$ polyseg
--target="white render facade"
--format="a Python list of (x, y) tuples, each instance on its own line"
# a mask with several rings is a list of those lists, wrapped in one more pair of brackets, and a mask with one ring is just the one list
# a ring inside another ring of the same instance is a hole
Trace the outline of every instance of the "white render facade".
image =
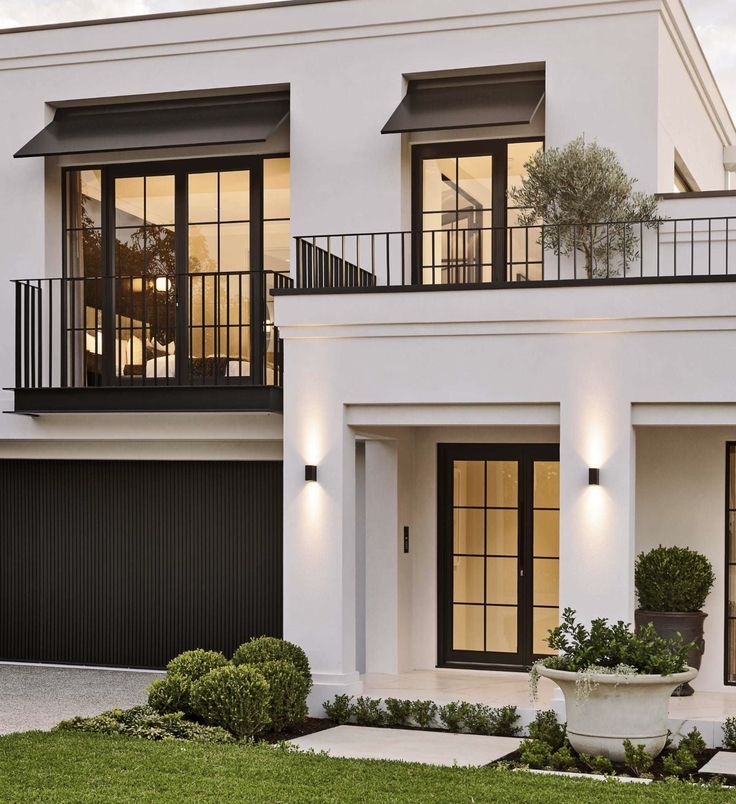
[[(289, 155), (291, 232), (343, 261), (371, 275), (367, 287), (303, 281), (297, 269), (302, 245), (291, 245), (291, 287), (276, 292), (266, 327), (277, 326), (283, 343), (283, 405), (241, 410), (207, 405), (140, 410), (121, 401), (107, 410), (58, 408), (0, 417), (0, 460), (283, 462), (282, 633), (307, 651), (315, 674), (314, 709), (335, 692), (361, 693), (364, 675), (477, 666), (490, 673), (516, 665), (485, 649), (483, 660), (455, 659), (441, 634), (453, 605), (443, 581), (441, 445), (473, 445), (485, 467), (508, 461), (509, 446), (551, 445), (558, 449), (559, 484), (558, 580), (551, 610), (573, 607), (584, 621), (600, 616), (631, 621), (636, 604), (632, 571), (636, 554), (659, 544), (688, 546), (708, 555), (717, 579), (707, 604), (706, 649), (695, 693), (727, 693), (736, 681), (736, 642), (727, 620), (736, 602), (736, 586), (729, 587), (727, 451), (736, 438), (736, 383), (731, 368), (736, 342), (736, 196), (728, 187), (736, 131), (679, 0), (527, 0), (320, 0), (3, 33), (0, 37), (0, 98), (7, 117), (0, 136), (4, 279), (62, 277), (64, 268), (62, 168), (120, 167), (146, 162)], [(411, 152), (436, 144), (457, 146), (537, 140), (549, 149), (581, 136), (612, 148), (643, 191), (663, 194), (659, 214), (682, 222), (680, 233), (642, 231), (640, 270), (631, 281), (581, 279), (569, 261), (548, 260), (535, 281), (477, 283), (410, 281), (388, 277), (384, 257), (349, 257), (341, 233), (416, 232), (416, 181)], [(16, 160), (12, 156), (63, 108), (263, 92), (288, 92), (289, 120), (260, 142), (71, 153)], [(383, 125), (415, 82), (511, 75), (543, 76), (543, 99), (527, 123), (381, 134)], [(16, 298), (5, 281), (0, 348), (4, 411), (14, 410)], [(488, 597), (493, 557), (486, 546), (483, 553), (484, 630), (495, 605), (513, 607), (533, 641), (534, 594), (502, 604)], [(588, 469), (600, 468), (600, 486), (589, 486)], [(305, 482), (305, 466), (317, 466), (317, 482)], [(676, 171), (689, 192), (672, 194)]]

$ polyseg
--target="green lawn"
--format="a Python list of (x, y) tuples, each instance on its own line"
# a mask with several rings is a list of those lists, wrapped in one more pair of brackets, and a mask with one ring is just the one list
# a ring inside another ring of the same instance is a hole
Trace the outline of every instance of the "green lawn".
[(129, 738), (67, 733), (24, 733), (0, 738), (0, 801), (151, 801), (364, 802), (541, 802), (648, 802), (673, 804), (733, 800), (733, 792), (675, 784), (647, 786), (554, 778), (496, 769), (437, 768), (399, 763), (331, 759), (321, 755), (297, 754), (266, 746), (244, 747), (173, 742), (151, 742)]

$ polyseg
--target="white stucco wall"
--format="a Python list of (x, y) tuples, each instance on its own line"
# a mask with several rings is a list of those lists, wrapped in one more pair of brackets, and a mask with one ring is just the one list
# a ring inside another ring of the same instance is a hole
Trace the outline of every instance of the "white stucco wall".
[[(583, 620), (599, 616), (632, 621), (634, 606), (633, 574), (637, 467), (634, 409), (656, 406), (719, 410), (736, 427), (732, 401), (736, 395), (736, 380), (724, 369), (736, 347), (736, 290), (732, 283), (590, 287), (427, 292), (392, 293), (381, 294), (379, 305), (368, 294), (278, 297), (276, 311), (285, 340), (288, 387), (285, 403), (285, 537), (289, 546), (285, 566), (285, 627), (289, 636), (309, 646), (317, 674), (349, 678), (355, 649), (351, 607), (355, 586), (343, 568), (354, 567), (353, 458), (357, 425), (431, 422), (434, 409), (448, 408), (445, 425), (518, 425), (517, 408), (558, 410), (561, 463), (560, 605), (574, 607)], [(432, 663), (435, 643), (430, 630), (436, 608), (431, 605), (436, 573), (428, 551), (412, 568), (413, 606), (431, 607), (424, 627), (411, 620), (412, 662)], [(425, 497), (412, 498), (427, 516), (418, 538), (431, 546), (432, 464), (416, 435), (413, 476), (424, 479)], [(304, 488), (303, 464), (319, 463), (319, 489)], [(601, 487), (587, 486), (587, 468), (601, 468)], [(309, 566), (310, 589), (289, 583)], [(384, 410), (367, 419), (352, 410)]]
[(726, 442), (736, 440), (736, 428), (703, 427), (693, 428), (637, 428), (636, 548), (638, 553), (662, 544), (689, 547), (706, 555), (713, 565), (717, 581), (704, 609), (708, 614), (705, 626), (706, 649), (700, 674), (694, 683), (695, 690), (723, 690), (724, 642), (724, 612), (727, 574), (724, 559), (727, 534), (725, 530), (725, 468)]
[[(545, 64), (547, 92), (543, 121), (537, 120), (531, 130), (545, 130), (548, 145), (559, 145), (582, 133), (614, 148), (645, 190), (670, 189), (660, 166), (669, 161), (672, 144), (661, 136), (663, 128), (679, 139), (676, 123), (684, 121), (691, 140), (701, 137), (703, 105), (685, 93), (658, 113), (658, 94), (664, 91), (657, 71), (670, 64), (660, 58), (661, 17), (676, 0), (584, 2), (458, 0), (450, 5), (442, 0), (346, 0), (335, 2), (7, 34), (1, 37), (4, 57), (0, 72), (0, 101), (7, 114), (0, 135), (0, 203), (5, 211), (0, 279), (60, 274), (58, 165), (51, 159), (46, 169), (41, 159), (13, 160), (12, 154), (52, 118), (52, 104), (93, 99), (139, 99), (146, 96), (277, 85), (291, 88), (292, 219), (294, 233), (387, 230), (405, 225), (409, 189), (406, 174), (408, 152), (400, 136), (382, 136), (380, 129), (403, 95), (406, 75), (523, 64)], [(13, 346), (11, 297), (0, 293), (0, 318), (6, 330), (0, 341), (0, 386), (12, 385)], [(715, 174), (720, 157), (707, 141), (702, 156), (703, 171)], [(16, 438), (14, 420), (0, 417), (0, 438)], [(117, 154), (112, 160), (150, 157), (156, 154)], [(90, 417), (89, 428), (105, 429), (98, 417)], [(12, 406), (10, 394), (3, 391), (3, 410)]]

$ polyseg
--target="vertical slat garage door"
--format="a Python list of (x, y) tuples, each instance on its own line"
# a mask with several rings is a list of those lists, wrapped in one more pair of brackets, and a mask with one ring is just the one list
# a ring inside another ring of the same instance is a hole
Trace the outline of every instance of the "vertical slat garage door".
[(282, 627), (282, 463), (276, 462), (62, 461), (0, 460), (0, 660), (159, 668), (180, 651), (197, 647), (232, 652), (243, 640), (263, 634), (280, 636)]

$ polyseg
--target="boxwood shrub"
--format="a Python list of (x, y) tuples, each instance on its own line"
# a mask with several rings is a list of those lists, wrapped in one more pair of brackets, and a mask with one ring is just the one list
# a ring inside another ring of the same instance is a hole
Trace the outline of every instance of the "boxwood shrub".
[(225, 728), (238, 738), (251, 737), (264, 730), (270, 721), (269, 708), (270, 702), (269, 685), (263, 674), (255, 667), (247, 665), (229, 665), (212, 670), (193, 684), (191, 690), (191, 704), (194, 712), (208, 724)]
[(251, 666), (258, 670), (265, 678), (269, 686), (269, 713), (271, 730), (278, 733), (303, 723), (308, 713), (307, 698), (311, 685), (300, 671), (290, 661), (282, 660), (273, 660), (257, 665), (240, 665), (244, 667)]
[(637, 557), (635, 565), (635, 585), (641, 609), (662, 612), (692, 612), (701, 611), (714, 584), (715, 578), (711, 563), (704, 555), (688, 548), (660, 546), (646, 553), (642, 553)]
[(170, 661), (167, 666), (167, 675), (162, 679), (155, 680), (149, 688), (148, 704), (160, 714), (180, 712), (192, 717), (193, 713), (190, 699), (192, 684), (212, 670), (227, 665), (227, 659), (222, 653), (198, 649), (181, 653)]
[(273, 637), (263, 636), (251, 640), (237, 648), (232, 658), (232, 664), (237, 665), (258, 665), (272, 661), (284, 660), (292, 663), (302, 674), (309, 683), (311, 689), (312, 678), (309, 662), (305, 653), (301, 648), (291, 642)]

